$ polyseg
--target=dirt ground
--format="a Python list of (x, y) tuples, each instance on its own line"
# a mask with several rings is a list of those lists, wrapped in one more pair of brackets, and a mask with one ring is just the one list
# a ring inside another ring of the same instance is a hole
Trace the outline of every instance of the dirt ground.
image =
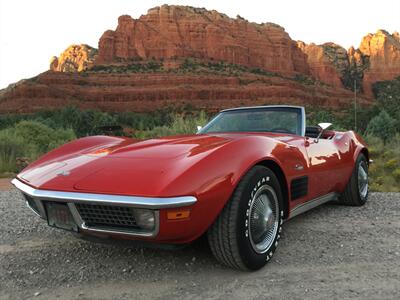
[(346, 207), (330, 204), (325, 205), (284, 223), (282, 239), (277, 252), (266, 267), (256, 272), (240, 272), (219, 265), (212, 256), (204, 239), (183, 249), (173, 251), (140, 248), (133, 245), (108, 245), (91, 243), (77, 239), (67, 232), (50, 228), (26, 208), (21, 197), (15, 190), (0, 192), (0, 299), (201, 299), (400, 299), (400, 193), (373, 193), (365, 206), (360, 208)]
[(10, 190), (12, 186), (10, 182), (12, 180), (9, 178), (0, 178), (0, 191), (6, 191)]

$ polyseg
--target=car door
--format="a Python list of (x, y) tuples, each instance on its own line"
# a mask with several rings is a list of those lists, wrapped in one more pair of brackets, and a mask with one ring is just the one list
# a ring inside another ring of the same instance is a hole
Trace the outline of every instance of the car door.
[(343, 166), (341, 159), (341, 153), (338, 148), (334, 138), (332, 139), (316, 139), (306, 137), (306, 147), (309, 163), (309, 198), (313, 199), (336, 190), (334, 189), (340, 181), (340, 177), (342, 173), (341, 170)]

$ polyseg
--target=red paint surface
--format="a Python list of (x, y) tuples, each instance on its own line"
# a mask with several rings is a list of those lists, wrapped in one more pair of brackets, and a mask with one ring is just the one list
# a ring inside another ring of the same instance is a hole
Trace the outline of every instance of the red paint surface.
[[(167, 209), (160, 210), (160, 231), (155, 240), (159, 242), (182, 243), (191, 241), (203, 234), (213, 222), (230, 197), (241, 178), (251, 167), (264, 161), (274, 161), (281, 169), (285, 176), (288, 191), (292, 179), (302, 176), (309, 176), (309, 195), (294, 201), (286, 199), (290, 211), (296, 206), (307, 201), (331, 192), (342, 192), (349, 179), (359, 152), (366, 147), (363, 141), (353, 132), (335, 132), (331, 131), (327, 133), (332, 139), (320, 139), (317, 144), (314, 139), (294, 135), (266, 133), (241, 133), (177, 136), (143, 141), (116, 137), (99, 136), (84, 138), (67, 144), (47, 154), (29, 166), (18, 175), (19, 179), (38, 189), (141, 196), (164, 197), (192, 195), (198, 198), (197, 203), (191, 206), (190, 218), (182, 220), (167, 220)], [(69, 176), (58, 176), (61, 171), (69, 171)], [(295, 165), (301, 165), (303, 169), (297, 170)]]

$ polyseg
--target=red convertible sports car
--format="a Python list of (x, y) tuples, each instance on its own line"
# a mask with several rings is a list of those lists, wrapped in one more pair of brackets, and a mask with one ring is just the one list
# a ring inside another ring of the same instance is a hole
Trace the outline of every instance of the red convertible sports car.
[(249, 270), (259, 269), (268, 262), (277, 248), (283, 221), (329, 201), (335, 201), (347, 205), (361, 206), (366, 202), (368, 195), (368, 177), (369, 155), (366, 145), (358, 135), (351, 131), (343, 132), (326, 130), (332, 124), (322, 123), (317, 127), (306, 127), (304, 107), (290, 106), (264, 106), (228, 109), (222, 111), (196, 134), (145, 140), (118, 137), (100, 136), (87, 137), (69, 143), (48, 153), (22, 171), (12, 182), (23, 194), (28, 206), (51, 226), (77, 232), (81, 235), (89, 236), (147, 241), (159, 244), (188, 244), (206, 233), (213, 253), (220, 262), (234, 268)]

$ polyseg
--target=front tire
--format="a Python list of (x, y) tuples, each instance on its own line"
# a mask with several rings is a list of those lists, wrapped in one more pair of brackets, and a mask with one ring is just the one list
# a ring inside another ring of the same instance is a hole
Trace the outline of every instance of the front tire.
[(230, 267), (243, 270), (256, 270), (264, 266), (271, 258), (277, 247), (282, 225), (283, 209), (283, 201), (281, 189), (279, 182), (274, 173), (269, 169), (263, 166), (255, 166), (242, 178), (231, 198), (224, 208), (217, 219), (208, 231), (208, 238), (211, 250), (219, 262)]
[(365, 155), (361, 153), (358, 157), (356, 161), (354, 169), (350, 179), (344, 191), (341, 195), (339, 199), (339, 203), (344, 205), (355, 206), (361, 206), (365, 204), (368, 198), (369, 189), (368, 182), (368, 163)]

